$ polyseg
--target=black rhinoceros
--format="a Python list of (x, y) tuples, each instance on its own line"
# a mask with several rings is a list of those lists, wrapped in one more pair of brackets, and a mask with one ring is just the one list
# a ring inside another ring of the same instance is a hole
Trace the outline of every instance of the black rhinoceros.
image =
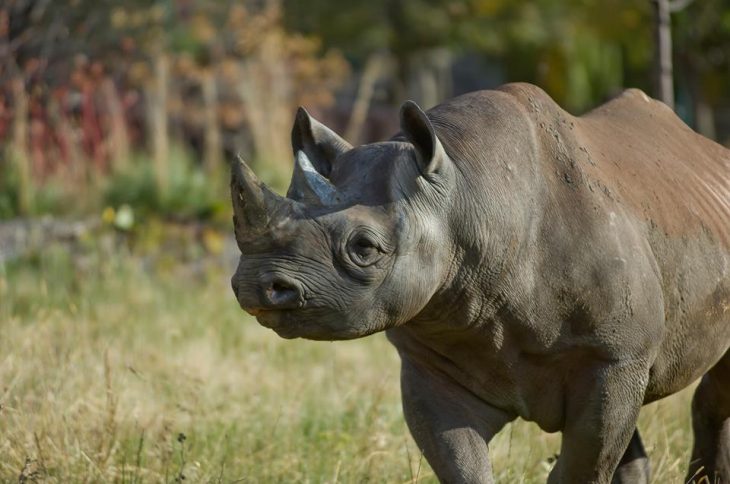
[(287, 198), (275, 194), (259, 181), (245, 163), (234, 163), (232, 181), (235, 233), (242, 255), (231, 285), (241, 306), (282, 337), (326, 340), (349, 339), (384, 331), (401, 356), (403, 408), (410, 431), (442, 482), (492, 482), (487, 443), (507, 423), (519, 416), (563, 437), (560, 456), (548, 482), (569, 483), (647, 482), (648, 464), (636, 426), (640, 407), (683, 389), (701, 377), (692, 407), (695, 442), (689, 476), (702, 467), (711, 478), (730, 479), (730, 151), (690, 130), (668, 107), (633, 89), (581, 117), (570, 116), (537, 87), (513, 83), (502, 88), (459, 96), (424, 113), (414, 102), (405, 102), (400, 111), (401, 132), (388, 141), (353, 147), (300, 108), (291, 134), (296, 163)]

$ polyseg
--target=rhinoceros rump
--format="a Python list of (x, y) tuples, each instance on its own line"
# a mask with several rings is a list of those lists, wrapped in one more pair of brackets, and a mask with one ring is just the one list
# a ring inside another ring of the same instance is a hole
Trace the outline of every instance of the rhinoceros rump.
[(455, 98), (424, 113), (412, 101), (402, 105), (401, 132), (389, 141), (354, 147), (300, 109), (291, 136), (297, 163), (287, 197), (277, 195), (260, 183), (245, 163), (234, 163), (231, 185), (236, 236), (242, 253), (232, 286), (241, 306), (282, 337), (327, 340), (356, 338), (384, 330), (400, 354), (404, 414), (412, 434), (439, 478), (445, 482), (492, 482), (487, 443), (506, 423), (518, 417), (537, 423), (544, 431), (563, 433), (560, 455), (548, 481), (562, 483), (647, 482), (649, 465), (635, 424), (641, 406), (677, 392), (701, 377), (692, 408), (695, 442), (689, 476), (702, 467), (710, 477), (730, 481), (730, 151), (690, 130), (665, 106), (635, 89), (580, 117), (570, 116), (534, 85), (514, 84)]

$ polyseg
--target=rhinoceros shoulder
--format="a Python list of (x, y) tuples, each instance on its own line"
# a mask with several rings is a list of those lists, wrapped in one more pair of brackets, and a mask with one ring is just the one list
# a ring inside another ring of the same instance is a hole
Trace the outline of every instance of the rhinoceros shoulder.
[(541, 112), (546, 109), (564, 111), (544, 90), (537, 86), (532, 84), (521, 82), (509, 83), (501, 86), (496, 90), (509, 94), (512, 98), (525, 107), (530, 111)]

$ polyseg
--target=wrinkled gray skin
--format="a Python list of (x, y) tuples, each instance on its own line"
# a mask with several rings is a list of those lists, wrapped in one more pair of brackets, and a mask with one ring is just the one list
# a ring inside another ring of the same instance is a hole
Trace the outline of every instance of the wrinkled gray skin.
[(297, 163), (287, 199), (269, 192), (243, 163), (234, 163), (232, 182), (236, 234), (242, 254), (232, 285), (241, 306), (283, 337), (328, 340), (356, 338), (384, 330), (401, 355), (403, 408), (408, 426), (441, 482), (492, 482), (487, 443), (507, 423), (519, 416), (563, 437), (560, 455), (549, 483), (649, 482), (649, 465), (635, 424), (641, 406), (676, 392), (702, 377), (692, 407), (695, 444), (688, 477), (702, 468), (712, 479), (730, 480), (730, 151), (692, 132), (666, 107), (633, 89), (582, 117), (571, 117), (535, 86), (517, 84), (458, 97), (424, 113), (411, 101), (401, 107), (401, 133), (389, 141), (354, 148), (300, 109), (291, 135)]

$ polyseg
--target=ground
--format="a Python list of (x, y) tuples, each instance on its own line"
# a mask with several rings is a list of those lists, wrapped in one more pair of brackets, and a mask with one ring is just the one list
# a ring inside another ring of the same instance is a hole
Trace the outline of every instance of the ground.
[[(106, 248), (91, 244), (80, 257), (61, 247), (49, 247), (31, 258), (0, 264), (0, 481), (45, 482), (239, 482), (435, 482), (434, 476), (408, 434), (400, 409), (397, 355), (381, 334), (357, 341), (330, 343), (282, 340), (239, 310), (227, 280), (234, 267), (222, 262), (180, 268), (173, 260), (141, 258), (127, 254), (123, 247)], [(691, 443), (688, 393), (684, 392), (643, 409), (639, 427), (652, 460), (653, 482), (682, 482)], [(546, 435), (531, 423), (519, 422), (506, 426), (491, 446), (497, 482), (544, 482), (559, 444), (559, 435)]]

